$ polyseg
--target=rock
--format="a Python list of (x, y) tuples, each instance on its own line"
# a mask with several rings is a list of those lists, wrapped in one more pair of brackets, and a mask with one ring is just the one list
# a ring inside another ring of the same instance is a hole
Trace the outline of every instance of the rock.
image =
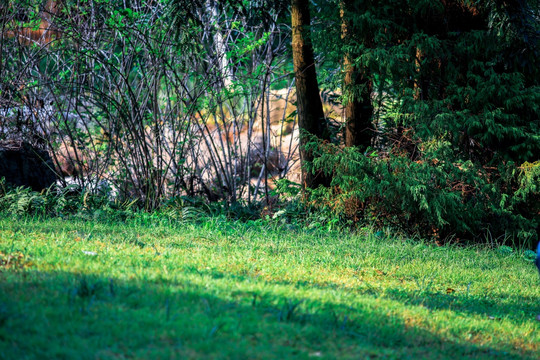
[(59, 171), (60, 171), (61, 175), (65, 177), (69, 176), (72, 177), (77, 177), (87, 175), (89, 171), (89, 167), (90, 161), (87, 155), (85, 155), (85, 152), (81, 150), (75, 150), (75, 148), (64, 143), (59, 148), (55, 153), (57, 158)]
[(0, 178), (5, 177), (6, 183), (15, 186), (24, 186), (29, 187), (36, 191), (40, 191), (51, 186), (56, 180), (56, 175), (54, 171), (54, 165), (47, 151), (35, 147), (25, 142), (12, 141), (8, 142), (0, 142)]

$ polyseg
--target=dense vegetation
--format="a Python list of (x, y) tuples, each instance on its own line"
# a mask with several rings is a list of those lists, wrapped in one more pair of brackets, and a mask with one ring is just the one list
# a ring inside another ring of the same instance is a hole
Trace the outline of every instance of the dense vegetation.
[[(82, 194), (106, 196), (111, 202), (151, 211), (178, 201), (205, 202), (207, 206), (263, 208), (262, 216), (285, 212), (289, 219), (308, 212), (324, 213), (322, 223), (358, 228), (370, 224), (443, 242), (502, 239), (530, 246), (538, 240), (540, 192), (539, 20), (539, 1), (465, 0), (418, 1), (406, 0), (362, 1), (329, 0), (315, 3), (304, 0), (265, 2), (254, 1), (52, 0), (5, 1), (0, 6), (1, 31), (0, 86), (0, 138), (4, 141), (23, 141), (50, 150), (63, 186), (76, 183)], [(276, 100), (286, 103), (284, 108), (274, 108)], [(338, 107), (343, 114), (328, 111)]]
[[(539, 291), (533, 246), (540, 238), (540, 103), (539, 32), (540, 6), (538, 0), (280, 0), (276, 1), (216, 0), (0, 0), (0, 359), (227, 358), (422, 358), (535, 359), (540, 351)], [(3, 164), (20, 149), (34, 157), (25, 170), (45, 163), (34, 175), (47, 174), (57, 183), (43, 188), (15, 186), (3, 169), (18, 166)]]

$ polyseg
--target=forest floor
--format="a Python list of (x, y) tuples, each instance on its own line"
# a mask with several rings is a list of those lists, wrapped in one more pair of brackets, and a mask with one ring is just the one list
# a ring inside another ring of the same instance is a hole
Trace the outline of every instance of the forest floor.
[(260, 222), (241, 223), (215, 218), (177, 225), (127, 222), (121, 223), (76, 220), (22, 219), (0, 219), (0, 359), (162, 359), (179, 358), (244, 359), (323, 358), (327, 359), (394, 358), (398, 359), (523, 358), (536, 359), (540, 351), (540, 322), (534, 319), (540, 311), (540, 290), (538, 272), (519, 250), (476, 248), (438, 247), (417, 241), (399, 239), (367, 231), (356, 235), (318, 230), (286, 230)]

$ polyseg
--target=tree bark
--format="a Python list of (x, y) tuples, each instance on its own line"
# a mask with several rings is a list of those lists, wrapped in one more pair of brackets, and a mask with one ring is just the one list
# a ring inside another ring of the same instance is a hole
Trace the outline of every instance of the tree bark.
[(320, 172), (313, 173), (305, 170), (304, 163), (314, 161), (314, 154), (304, 148), (308, 140), (307, 135), (313, 135), (322, 140), (329, 140), (329, 133), (320, 97), (309, 27), (310, 23), (309, 0), (292, 0), (291, 12), (293, 61), (296, 80), (297, 110), (300, 133), (300, 156), (302, 164), (302, 182), (304, 188), (315, 188), (320, 185), (329, 186), (331, 178)]
[[(346, 122), (345, 133), (345, 147), (357, 146), (363, 151), (370, 146), (374, 131), (372, 122), (373, 108), (371, 101), (372, 83), (364, 68), (359, 68), (354, 62), (354, 58), (359, 55), (345, 51), (343, 59), (343, 66), (344, 72), (343, 87), (345, 102), (345, 118)], [(349, 19), (350, 18), (353, 0), (342, 0), (340, 4), (341, 8), (342, 32), (342, 38), (345, 44), (348, 44), (355, 40), (356, 32)]]

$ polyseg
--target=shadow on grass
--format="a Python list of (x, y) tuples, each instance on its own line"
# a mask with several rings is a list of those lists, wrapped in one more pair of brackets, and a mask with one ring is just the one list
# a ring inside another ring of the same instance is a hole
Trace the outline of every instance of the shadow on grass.
[(487, 297), (470, 296), (466, 294), (460, 295), (438, 293), (434, 292), (408, 291), (400, 289), (392, 289), (385, 291), (385, 297), (391, 299), (415, 306), (421, 306), (433, 310), (450, 310), (457, 313), (463, 313), (471, 315), (479, 315), (494, 320), (499, 320), (503, 318), (512, 321), (521, 321), (525, 315), (530, 319), (534, 319), (536, 312), (540, 310), (537, 304), (538, 300), (537, 298), (512, 295), (503, 295), (499, 296), (491, 295)]
[[(387, 309), (375, 306), (350, 308), (341, 304), (289, 298), (272, 289), (262, 292), (241, 290), (240, 283), (237, 288), (228, 288), (214, 284), (229, 275), (215, 273), (211, 276), (201, 275), (209, 281), (204, 285), (187, 281), (149, 280), (124, 280), (63, 272), (42, 272), (28, 270), (0, 274), (0, 359), (49, 358), (105, 359), (112, 358), (222, 358), (226, 359), (263, 358), (412, 358), (535, 358), (533, 353), (520, 353), (447, 340), (389, 314)], [(226, 284), (235, 284), (253, 280), (247, 277), (236, 276)]]
[[(341, 290), (354, 293), (360, 296), (369, 296), (376, 298), (382, 297), (390, 300), (394, 300), (407, 305), (420, 306), (432, 310), (450, 310), (457, 313), (461, 313), (484, 316), (495, 320), (503, 318), (508, 320), (521, 321), (524, 316), (534, 319), (536, 312), (540, 310), (538, 306), (538, 297), (501, 294), (490, 294), (488, 298), (475, 295), (452, 293), (448, 294), (436, 291), (420, 289), (412, 290), (393, 288), (381, 290), (364, 281), (365, 287), (357, 289), (346, 288), (338, 284), (323, 284), (304, 281), (270, 280), (265, 280), (265, 282), (276, 285), (289, 286), (299, 289)], [(254, 276), (226, 273), (214, 270), (203, 270), (190, 267), (184, 267), (183, 271), (206, 276), (216, 279), (228, 278), (241, 282), (248, 280), (256, 280)]]

